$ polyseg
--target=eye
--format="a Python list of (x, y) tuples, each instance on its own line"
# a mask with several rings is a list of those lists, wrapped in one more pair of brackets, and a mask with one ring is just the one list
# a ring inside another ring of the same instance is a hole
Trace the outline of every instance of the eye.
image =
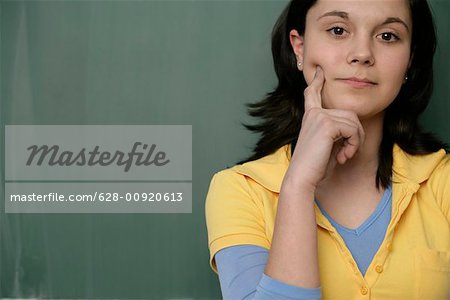
[(345, 29), (341, 27), (336, 26), (334, 27), (333, 27), (327, 30), (329, 32), (333, 35), (336, 36), (340, 36), (344, 35), (345, 31)]
[(389, 42), (393, 42), (399, 40), (399, 37), (395, 34), (391, 32), (384, 32), (376, 36), (384, 41)]

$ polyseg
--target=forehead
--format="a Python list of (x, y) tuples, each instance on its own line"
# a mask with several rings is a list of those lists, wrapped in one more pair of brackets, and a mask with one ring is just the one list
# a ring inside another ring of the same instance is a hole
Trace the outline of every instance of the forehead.
[(408, 24), (411, 24), (411, 14), (408, 0), (318, 0), (310, 9), (307, 16), (315, 20), (324, 14), (334, 11), (346, 13), (350, 20), (375, 21), (380, 20), (382, 21), (387, 18), (395, 17), (400, 18)]

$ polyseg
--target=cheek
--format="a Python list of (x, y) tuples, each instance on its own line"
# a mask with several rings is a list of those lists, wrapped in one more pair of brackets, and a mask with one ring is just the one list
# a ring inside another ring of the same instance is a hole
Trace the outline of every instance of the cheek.
[(385, 76), (386, 76), (392, 80), (402, 81), (407, 72), (409, 61), (407, 52), (404, 55), (388, 56), (381, 57), (380, 62), (383, 66), (385, 66), (382, 70)]
[(328, 74), (329, 66), (323, 62), (319, 60), (314, 60), (305, 65), (303, 71), (303, 75), (308, 85), (310, 85), (314, 78), (316, 72), (317, 66), (321, 67), (324, 74), (326, 80)]
[(307, 52), (305, 48), (304, 63), (303, 74), (306, 81), (309, 86), (315, 76), (317, 66), (321, 67), (324, 73), (325, 78), (327, 78), (327, 74), (334, 68), (336, 68), (336, 62), (341, 60), (337, 55), (338, 51), (318, 51), (316, 49), (323, 49), (323, 47), (316, 47), (315, 49), (316, 51), (308, 51)]
[(407, 72), (409, 60), (405, 59), (406, 55), (405, 56), (387, 57), (381, 62), (385, 67), (380, 70), (380, 76), (384, 83), (396, 94), (400, 89), (404, 82), (405, 76)]

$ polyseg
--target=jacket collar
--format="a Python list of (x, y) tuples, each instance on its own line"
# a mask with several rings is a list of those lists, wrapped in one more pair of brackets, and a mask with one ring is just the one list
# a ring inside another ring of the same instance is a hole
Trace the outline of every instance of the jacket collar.
[(249, 177), (267, 189), (277, 193), (279, 193), (283, 179), (288, 167), (291, 157), (290, 150), (291, 148), (289, 143), (273, 153), (262, 158), (239, 165), (234, 166), (233, 168), (236, 172)]
[[(289, 164), (291, 156), (291, 148), (289, 143), (271, 154), (260, 159), (232, 167), (237, 172), (251, 178), (269, 190), (279, 193), (284, 176)], [(437, 152), (425, 155), (410, 155), (404, 152), (396, 143), (393, 148), (393, 181), (399, 183), (412, 183), (416, 185), (425, 181), (429, 178), (433, 171), (445, 156), (446, 152), (442, 149)]]
[(428, 179), (436, 168), (446, 155), (444, 148), (436, 152), (424, 155), (411, 155), (402, 150), (396, 143), (393, 149), (393, 182), (407, 182), (415, 184), (420, 184)]

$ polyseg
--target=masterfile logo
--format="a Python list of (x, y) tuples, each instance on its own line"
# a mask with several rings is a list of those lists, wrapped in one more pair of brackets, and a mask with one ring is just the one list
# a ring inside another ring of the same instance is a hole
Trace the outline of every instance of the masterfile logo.
[(140, 126), (128, 125), (82, 125), (78, 126), (72, 125), (7, 125), (5, 129), (5, 213), (192, 213), (192, 125), (145, 125)]
[(5, 133), (5, 154), (6, 176), (7, 180), (136, 180), (192, 180), (192, 125), (7, 125)]
[[(159, 166), (163, 166), (170, 162), (166, 157), (165, 151), (155, 151), (156, 143), (149, 146), (140, 142), (135, 142), (130, 152), (117, 151), (113, 152), (106, 151), (100, 152), (99, 150), (100, 146), (96, 145), (93, 150), (89, 151), (83, 148), (77, 153), (70, 151), (60, 151), (60, 147), (56, 145), (51, 146), (45, 145), (33, 145), (27, 148), (31, 152), (25, 165), (29, 166), (33, 164), (40, 166), (44, 163), (50, 166), (56, 165), (63, 166), (107, 166), (113, 164), (120, 166), (124, 166), (124, 171), (128, 172), (132, 165), (141, 166), (141, 165), (148, 166), (152, 165)], [(138, 151), (140, 147), (143, 151)]]

